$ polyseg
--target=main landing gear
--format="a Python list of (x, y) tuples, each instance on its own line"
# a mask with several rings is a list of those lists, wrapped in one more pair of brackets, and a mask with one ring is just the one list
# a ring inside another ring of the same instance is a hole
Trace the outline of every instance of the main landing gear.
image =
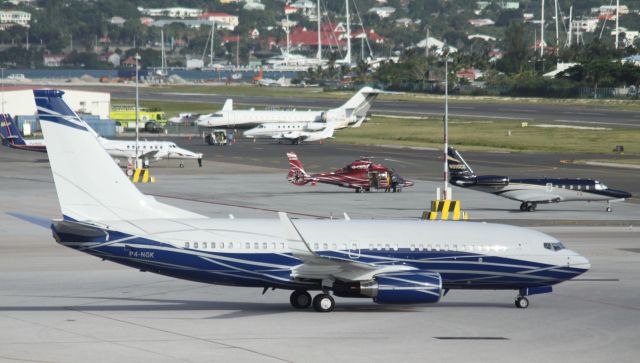
[(523, 202), (520, 206), (520, 210), (523, 211), (527, 211), (532, 212), (536, 210), (537, 204), (538, 203), (528, 202)]
[(529, 300), (525, 297), (521, 296), (517, 296), (515, 300), (515, 306), (518, 308), (522, 309), (526, 309), (529, 305)]
[(296, 290), (292, 292), (290, 298), (290, 302), (293, 307), (299, 309), (303, 309), (307, 308), (312, 305), (315, 311), (320, 312), (330, 312), (334, 310), (335, 306), (335, 301), (331, 295), (325, 293), (321, 293), (315, 296), (312, 301), (310, 294), (306, 291), (302, 290)]

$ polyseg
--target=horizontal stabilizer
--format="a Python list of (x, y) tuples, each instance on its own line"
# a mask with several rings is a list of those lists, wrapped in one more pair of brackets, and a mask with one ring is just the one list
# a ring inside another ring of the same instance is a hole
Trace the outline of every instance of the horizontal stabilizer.
[(7, 212), (7, 214), (19, 219), (44, 228), (49, 229), (51, 226), (52, 221), (48, 218), (38, 216), (30, 215), (18, 212)]

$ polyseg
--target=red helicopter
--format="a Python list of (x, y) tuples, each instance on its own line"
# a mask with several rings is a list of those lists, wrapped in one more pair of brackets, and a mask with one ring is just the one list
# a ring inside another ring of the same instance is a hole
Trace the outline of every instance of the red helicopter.
[(294, 152), (289, 152), (287, 155), (291, 168), (287, 176), (287, 180), (295, 185), (299, 185), (323, 183), (354, 189), (356, 193), (371, 191), (373, 189), (383, 189), (386, 191), (400, 192), (405, 187), (409, 187), (414, 185), (413, 181), (408, 181), (396, 174), (393, 170), (382, 165), (375, 163), (369, 158), (362, 158), (355, 161), (342, 168), (332, 172), (311, 174), (306, 173), (302, 164)]

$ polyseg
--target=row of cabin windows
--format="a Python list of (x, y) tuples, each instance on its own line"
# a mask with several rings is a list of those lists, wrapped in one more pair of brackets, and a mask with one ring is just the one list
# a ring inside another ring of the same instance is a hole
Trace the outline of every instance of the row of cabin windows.
[(410, 250), (413, 251), (417, 250), (420, 251), (447, 251), (470, 252), (494, 252), (507, 250), (505, 246), (489, 245), (470, 245), (464, 244), (460, 245), (456, 244), (448, 245), (450, 244), (426, 244), (428, 245), (420, 244), (410, 244)]
[[(184, 247), (189, 249), (192, 245), (194, 249), (241, 249), (268, 250), (285, 249), (285, 243), (282, 242), (278, 243), (273, 242), (269, 243), (265, 242), (260, 243), (256, 242), (252, 243), (247, 242), (243, 243), (223, 242), (192, 242), (185, 242)], [(441, 251), (480, 252), (503, 251), (507, 248), (503, 246), (476, 245), (440, 244), (410, 244), (410, 251)], [(369, 250), (386, 251), (398, 251), (399, 247), (398, 244), (369, 244)], [(359, 250), (359, 245), (354, 243), (349, 246), (346, 244), (341, 244), (339, 249), (346, 250), (349, 248), (353, 250)], [(329, 250), (329, 244), (325, 243), (321, 244), (313, 243), (313, 250), (319, 250), (321, 246), (323, 250)], [(331, 250), (338, 250), (338, 244), (331, 244)]]
[(239, 242), (233, 243), (235, 242), (209, 242), (211, 243), (203, 242), (185, 242), (184, 245), (185, 248), (191, 248), (192, 245), (194, 249), (234, 249), (275, 250), (279, 249), (284, 251), (285, 247), (285, 242), (276, 243), (274, 242), (270, 243), (264, 242), (260, 243), (256, 242), (252, 243), (247, 242), (243, 243)]
[[(162, 149), (162, 146), (154, 145), (149, 145), (148, 149), (149, 148), (151, 150), (158, 150)], [(147, 149), (147, 146), (145, 145), (140, 145), (139, 144), (138, 149)], [(135, 145), (127, 145), (127, 149), (135, 149)]]
[[(582, 190), (583, 185), (578, 185), (574, 187), (574, 185), (554, 185), (555, 188), (561, 189), (578, 190), (578, 191)], [(584, 190), (588, 191), (590, 190), (590, 186), (589, 185), (585, 185), (584, 188)]]

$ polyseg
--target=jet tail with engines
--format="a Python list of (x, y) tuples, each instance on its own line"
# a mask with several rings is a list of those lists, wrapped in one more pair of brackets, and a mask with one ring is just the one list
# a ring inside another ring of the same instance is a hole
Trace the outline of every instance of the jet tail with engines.
[(485, 175), (487, 176), (477, 176), (458, 151), (452, 147), (448, 148), (447, 162), (449, 174), (449, 180), (451, 184), (464, 187), (473, 186), (494, 187), (508, 185), (509, 183), (509, 178), (505, 176)]
[(2, 114), (0, 117), (0, 135), (2, 138), (2, 143), (8, 146), (15, 145), (25, 145), (26, 143), (23, 138), (21, 133), (18, 128), (15, 122), (10, 115), (6, 114)]

